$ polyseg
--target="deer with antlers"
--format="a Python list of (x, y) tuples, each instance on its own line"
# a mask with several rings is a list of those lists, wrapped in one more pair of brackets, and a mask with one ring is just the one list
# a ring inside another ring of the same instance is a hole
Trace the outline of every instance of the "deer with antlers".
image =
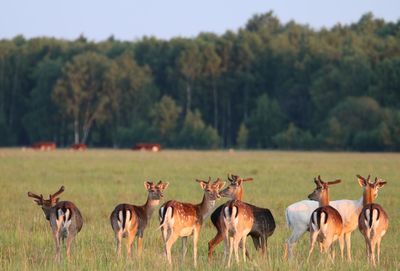
[(131, 248), (136, 235), (137, 237), (137, 252), (140, 257), (142, 250), (142, 244), (144, 231), (155, 209), (155, 207), (159, 205), (160, 199), (162, 199), (164, 190), (168, 187), (169, 183), (164, 183), (160, 181), (156, 184), (147, 180), (144, 185), (148, 193), (147, 202), (143, 205), (139, 206), (128, 204), (120, 204), (116, 206), (110, 216), (111, 225), (114, 232), (117, 245), (116, 251), (119, 257), (121, 254), (121, 244), (123, 236), (127, 238), (126, 247), (128, 257), (131, 257)]
[(334, 256), (334, 252), (331, 248), (331, 244), (338, 239), (340, 247), (341, 253), (343, 256), (343, 236), (342, 232), (343, 228), (343, 223), (341, 215), (336, 209), (329, 205), (329, 186), (341, 182), (341, 180), (337, 180), (330, 182), (323, 182), (319, 175), (318, 179), (314, 178), (314, 181), (320, 191), (311, 193), (308, 198), (312, 200), (318, 200), (320, 207), (312, 212), (310, 220), (310, 248), (307, 260), (308, 261), (314, 248), (316, 241), (319, 241), (323, 252), (328, 253), (329, 248), (331, 251), (330, 258), (333, 262)]
[(182, 237), (183, 253), (183, 259), (187, 251), (187, 237), (193, 235), (193, 248), (194, 266), (197, 266), (197, 244), (202, 224), (206, 218), (211, 212), (214, 207), (216, 199), (220, 198), (219, 191), (226, 183), (218, 178), (216, 181), (212, 182), (210, 176), (208, 181), (196, 180), (200, 185), (204, 192), (203, 200), (200, 204), (183, 203), (173, 200), (166, 202), (160, 209), (159, 216), (160, 214), (160, 226), (165, 244), (165, 249), (167, 260), (170, 265), (172, 264), (171, 255), (171, 250), (172, 246), (180, 236)]
[(70, 201), (59, 201), (59, 195), (64, 192), (64, 186), (63, 186), (55, 193), (49, 195), (49, 199), (44, 199), (42, 194), (38, 195), (28, 191), (28, 196), (33, 198), (36, 203), (41, 206), (46, 218), (50, 223), (55, 244), (56, 250), (55, 260), (60, 262), (61, 256), (61, 240), (66, 239), (66, 250), (67, 258), (70, 259), (71, 249), (71, 245), (75, 237), (81, 229), (83, 224), (82, 216), (78, 208)]
[[(253, 205), (246, 203), (251, 208), (254, 215), (254, 221), (253, 226), (249, 234), (253, 241), (256, 250), (261, 250), (263, 255), (265, 255), (267, 251), (267, 238), (272, 235), (275, 229), (275, 222), (271, 212), (267, 209), (257, 207)], [(211, 262), (213, 252), (215, 248), (225, 237), (225, 228), (223, 210), (229, 202), (228, 202), (218, 207), (211, 215), (211, 220), (217, 231), (217, 233), (213, 239), (208, 242), (208, 258)], [(230, 185), (220, 192), (220, 196), (229, 198), (232, 200), (242, 200), (243, 196), (243, 183), (254, 180), (250, 178), (243, 179), (236, 175), (231, 174), (228, 178)], [(247, 251), (246, 249), (246, 257), (250, 258)], [(226, 257), (226, 248), (224, 257)]]
[(387, 214), (383, 208), (379, 204), (373, 203), (373, 199), (375, 199), (378, 191), (378, 189), (382, 188), (387, 182), (377, 178), (375, 178), (375, 181), (371, 183), (369, 180), (370, 176), (366, 179), (359, 175), (357, 175), (359, 179), (359, 183), (362, 188), (363, 186), (363, 208), (359, 216), (359, 221), (358, 226), (360, 231), (365, 238), (366, 246), (366, 251), (368, 262), (374, 266), (376, 266), (375, 255), (375, 248), (377, 248), (377, 259), (379, 265), (380, 259), (380, 246), (381, 240), (387, 231), (389, 223), (389, 219)]

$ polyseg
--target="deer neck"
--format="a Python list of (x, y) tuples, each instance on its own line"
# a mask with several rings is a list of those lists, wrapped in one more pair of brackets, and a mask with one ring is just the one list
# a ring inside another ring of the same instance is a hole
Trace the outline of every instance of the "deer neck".
[(235, 194), (233, 199), (235, 200), (239, 200), (242, 201), (243, 195), (243, 190), (241, 187)]
[(204, 194), (202, 202), (197, 206), (199, 206), (199, 210), (201, 217), (202, 215), (203, 220), (210, 214), (213, 209), (215, 204), (215, 200), (212, 200), (208, 199)]
[(155, 209), (159, 204), (160, 200), (159, 199), (155, 200), (156, 199), (151, 199), (148, 197), (146, 202), (143, 206), (144, 211), (148, 220), (151, 216)]
[(321, 194), (321, 196), (319, 202), (319, 206), (321, 207), (330, 205), (329, 204), (329, 200), (330, 202), (328, 190), (327, 190), (325, 191)]
[(372, 191), (369, 189), (365, 189), (363, 195), (363, 206), (364, 206), (373, 202), (373, 200)]

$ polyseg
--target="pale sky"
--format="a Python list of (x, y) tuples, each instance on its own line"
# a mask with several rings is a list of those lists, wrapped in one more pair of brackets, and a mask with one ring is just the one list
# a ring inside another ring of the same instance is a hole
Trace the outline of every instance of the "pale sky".
[(201, 32), (210, 32), (221, 34), (228, 30), (236, 31), (239, 27), (244, 27), (247, 21), (255, 14), (264, 13), (271, 10), (284, 23), (293, 20), (302, 24), (307, 24), (316, 29), (323, 27), (331, 27), (338, 23), (349, 24), (358, 21), (363, 14), (371, 11), (375, 17), (384, 19), (388, 21), (397, 22), (400, 18), (400, 0), (336, 0), (332, 1), (316, 0), (241, 0), (201, 0), (197, 1), (185, 0), (116, 0), (112, 1), (96, 0), (66, 0), (62, 1), (52, 0), (0, 0), (0, 39), (9, 39), (21, 34), (28, 38), (43, 36), (70, 39), (76, 39), (81, 33), (90, 40), (98, 41), (107, 39), (111, 35), (120, 40), (133, 40), (148, 36), (154, 36), (161, 39), (169, 39), (175, 37), (195, 37)]

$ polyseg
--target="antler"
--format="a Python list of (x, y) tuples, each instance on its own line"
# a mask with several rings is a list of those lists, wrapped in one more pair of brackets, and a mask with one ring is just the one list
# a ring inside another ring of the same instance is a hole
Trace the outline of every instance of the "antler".
[(28, 197), (31, 197), (36, 199), (37, 200), (33, 200), (38, 204), (39, 204), (39, 205), (43, 203), (43, 196), (42, 194), (39, 196), (31, 192), (29, 192), (27, 193)]
[(331, 185), (336, 184), (341, 182), (341, 179), (337, 179), (337, 180), (329, 182), (326, 184)]
[(250, 178), (242, 179), (243, 182), (252, 181), (253, 181), (253, 178), (249, 177)]
[(64, 192), (65, 188), (64, 186), (61, 186), (59, 190), (53, 194), (49, 195), (50, 199), (52, 199), (56, 197), (62, 193)]

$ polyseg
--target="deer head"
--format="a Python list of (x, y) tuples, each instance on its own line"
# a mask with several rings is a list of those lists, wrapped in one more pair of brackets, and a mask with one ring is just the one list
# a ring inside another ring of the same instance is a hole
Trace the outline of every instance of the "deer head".
[(230, 175), (230, 177), (228, 173), (228, 179), (230, 183), (226, 188), (219, 193), (221, 197), (226, 197), (228, 198), (242, 200), (243, 188), (242, 186), (243, 182), (253, 181), (253, 178), (249, 178), (243, 179), (236, 175)]
[(54, 193), (49, 195), (49, 199), (44, 199), (42, 194), (40, 194), (40, 196), (31, 192), (28, 192), (28, 197), (32, 197), (37, 204), (42, 207), (42, 209), (45, 215), (47, 220), (51, 219), (50, 218), (50, 209), (56, 205), (59, 200), (59, 195), (64, 192), (65, 189), (62, 185), (58, 191)]
[(219, 191), (225, 184), (225, 182), (218, 178), (217, 179), (217, 180), (213, 182), (211, 181), (211, 177), (209, 177), (208, 181), (200, 180), (196, 179), (196, 181), (200, 183), (200, 185), (204, 192), (206, 199), (213, 201), (219, 198), (220, 198)]
[(331, 185), (336, 184), (341, 182), (341, 180), (339, 179), (334, 181), (328, 182), (326, 182), (322, 181), (320, 176), (319, 174), (318, 178), (314, 178), (314, 181), (316, 185), (316, 187), (312, 193), (308, 195), (308, 197), (310, 200), (321, 201), (322, 199), (326, 199), (323, 201), (328, 201), (329, 204), (329, 200), (328, 187)]
[(363, 195), (364, 203), (371, 203), (377, 198), (378, 194), (378, 190), (384, 186), (387, 182), (381, 179), (376, 177), (374, 181), (375, 182), (370, 182), (370, 175), (368, 175), (367, 179), (366, 179), (360, 175), (355, 175), (357, 176), (359, 185), (364, 189)]
[(157, 184), (155, 184), (152, 182), (148, 181), (144, 182), (144, 185), (146, 189), (149, 193), (149, 198), (153, 200), (159, 200), (164, 197), (163, 191), (168, 187), (169, 183), (164, 183), (160, 180)]

